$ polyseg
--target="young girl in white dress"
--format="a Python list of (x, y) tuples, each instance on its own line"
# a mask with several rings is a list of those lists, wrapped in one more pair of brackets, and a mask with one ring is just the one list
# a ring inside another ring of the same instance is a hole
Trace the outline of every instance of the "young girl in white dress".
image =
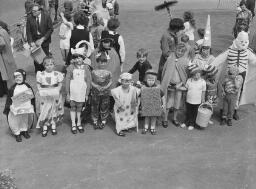
[(61, 124), (61, 121), (63, 117), (64, 113), (64, 109), (61, 91), (62, 86), (62, 82), (64, 78), (63, 74), (59, 72), (54, 70), (55, 66), (54, 60), (52, 57), (48, 56), (44, 58), (43, 62), (44, 68), (45, 66), (45, 71), (40, 72), (39, 70), (37, 73), (36, 78), (37, 82), (37, 86), (39, 94), (40, 110), (40, 114), (36, 128), (42, 128), (42, 137), (48, 136), (47, 135), (48, 131), (48, 127), (50, 127), (53, 135), (57, 134), (56, 126)]

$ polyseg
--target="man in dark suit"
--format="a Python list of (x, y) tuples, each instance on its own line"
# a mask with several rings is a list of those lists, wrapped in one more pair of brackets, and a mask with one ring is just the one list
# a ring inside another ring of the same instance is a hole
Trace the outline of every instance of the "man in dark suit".
[[(43, 50), (46, 55), (49, 55), (49, 45), (51, 42), (51, 35), (53, 31), (53, 26), (52, 21), (50, 17), (47, 12), (41, 9), (40, 5), (36, 4), (34, 4), (32, 8), (32, 15), (30, 15), (27, 19), (27, 23), (26, 27), (27, 37), (28, 42), (32, 48), (32, 49), (36, 47), (37, 46), (41, 46)], [(34, 62), (35, 68), (35, 72), (39, 71), (43, 71), (44, 69), (43, 65), (35, 61)]]

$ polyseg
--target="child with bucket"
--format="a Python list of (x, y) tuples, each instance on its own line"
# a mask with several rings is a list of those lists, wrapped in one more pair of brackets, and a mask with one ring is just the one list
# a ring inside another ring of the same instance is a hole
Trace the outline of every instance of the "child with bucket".
[(188, 67), (188, 69), (190, 73), (190, 77), (187, 81), (185, 87), (186, 85), (187, 90), (186, 103), (186, 122), (181, 125), (182, 129), (183, 128), (187, 127), (188, 130), (193, 130), (196, 124), (196, 121), (199, 105), (205, 102), (205, 98), (206, 84), (205, 80), (201, 78), (201, 70), (198, 66), (193, 64)]

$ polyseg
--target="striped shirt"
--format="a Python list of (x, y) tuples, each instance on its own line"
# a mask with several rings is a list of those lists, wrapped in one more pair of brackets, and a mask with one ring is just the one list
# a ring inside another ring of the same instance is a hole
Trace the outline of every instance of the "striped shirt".
[(234, 78), (226, 77), (223, 83), (223, 88), (225, 92), (226, 93), (231, 94), (235, 94), (239, 91), (238, 90), (241, 86), (243, 82), (243, 79), (241, 75), (239, 75)]

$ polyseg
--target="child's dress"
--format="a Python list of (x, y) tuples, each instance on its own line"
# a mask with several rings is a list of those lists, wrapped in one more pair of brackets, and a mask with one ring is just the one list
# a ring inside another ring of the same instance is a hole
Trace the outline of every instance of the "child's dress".
[[(70, 45), (71, 31), (72, 33), (70, 26), (69, 28), (66, 24), (62, 23), (61, 22), (59, 34), (60, 36), (64, 36), (66, 38), (64, 39), (60, 39), (60, 49), (70, 50), (68, 49), (70, 49)], [(72, 25), (72, 24), (70, 21), (69, 23)]]
[(64, 79), (63, 74), (57, 71), (54, 71), (49, 73), (45, 71), (41, 72), (37, 72), (37, 77), (36, 75), (37, 82), (40, 86), (38, 93), (39, 91), (40, 100), (39, 98), (40, 104), (40, 114), (36, 128), (39, 128), (44, 126), (49, 126), (52, 124), (59, 125), (63, 117), (64, 113), (63, 99), (61, 94), (59, 84), (62, 83), (63, 79)]
[(185, 26), (184, 33), (188, 36), (190, 41), (194, 41), (194, 29), (189, 22), (185, 22), (184, 25)]
[(122, 87), (123, 86), (120, 86), (116, 88), (111, 90), (111, 92), (115, 100), (114, 111), (115, 115), (116, 129), (117, 133), (121, 133), (119, 132), (125, 130), (135, 127), (139, 128), (138, 127), (138, 108), (139, 104), (138, 99), (139, 91), (136, 87), (130, 86), (130, 88), (128, 91), (124, 91)]
[(30, 85), (26, 83), (20, 84), (22, 85), (16, 84), (14, 85), (9, 89), (5, 107), (4, 112), (7, 115), (8, 121), (9, 126), (15, 136), (20, 134), (20, 132), (27, 131), (32, 126), (34, 118), (35, 108), (35, 97), (32, 89)]

